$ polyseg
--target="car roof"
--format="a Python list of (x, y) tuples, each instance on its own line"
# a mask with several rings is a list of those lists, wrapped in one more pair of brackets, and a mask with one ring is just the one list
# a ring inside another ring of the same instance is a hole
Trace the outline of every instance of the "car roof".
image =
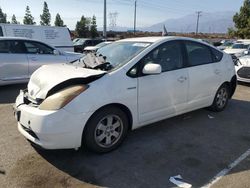
[(37, 40), (23, 37), (0, 37), (0, 41), (3, 40), (19, 40), (32, 41), (41, 43), (51, 47), (52, 48), (56, 49), (55, 48), (55, 47), (49, 44), (42, 41)]

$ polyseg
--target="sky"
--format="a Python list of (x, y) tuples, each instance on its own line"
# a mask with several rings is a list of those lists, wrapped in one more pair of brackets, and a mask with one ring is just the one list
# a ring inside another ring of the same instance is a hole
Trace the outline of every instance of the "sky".
[[(137, 27), (145, 27), (173, 18), (178, 18), (186, 15), (193, 14), (197, 11), (210, 12), (233, 11), (238, 11), (242, 5), (244, 0), (137, 0)], [(58, 12), (64, 21), (64, 22), (70, 29), (74, 29), (77, 22), (83, 14), (86, 17), (92, 17), (94, 14), (97, 18), (97, 24), (99, 28), (103, 26), (103, 5), (104, 0), (46, 0), (52, 17), (51, 23), (54, 24), (55, 16)], [(9, 21), (14, 13), (21, 24), (25, 13), (25, 9), (27, 5), (30, 6), (31, 13), (35, 18), (36, 23), (40, 23), (40, 14), (42, 14), (43, 4), (44, 0), (0, 0), (0, 6), (3, 12), (7, 14), (7, 18)], [(108, 28), (110, 25), (110, 13), (117, 13), (116, 22), (115, 22), (117, 26), (126, 27), (133, 27), (134, 13), (134, 8), (135, 0), (107, 0), (107, 20)]]

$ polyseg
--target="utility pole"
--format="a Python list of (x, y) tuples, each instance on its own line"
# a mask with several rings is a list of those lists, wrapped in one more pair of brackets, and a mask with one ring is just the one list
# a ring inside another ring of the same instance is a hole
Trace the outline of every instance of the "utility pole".
[(196, 32), (196, 36), (198, 34), (199, 28), (199, 21), (202, 11), (195, 12), (197, 13), (197, 19)]
[(136, 32), (136, 19), (137, 5), (137, 0), (135, 0), (135, 4), (134, 7), (135, 5), (134, 14), (134, 36)]
[(103, 28), (103, 36), (106, 40), (107, 34), (107, 24), (106, 11), (107, 13), (106, 8), (106, 0), (104, 0), (104, 15)]

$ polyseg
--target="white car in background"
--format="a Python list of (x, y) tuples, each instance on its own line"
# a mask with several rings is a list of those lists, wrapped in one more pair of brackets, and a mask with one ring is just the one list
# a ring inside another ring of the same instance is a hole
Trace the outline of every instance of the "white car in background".
[(229, 54), (232, 55), (236, 56), (238, 58), (243, 56), (247, 54), (248, 54), (250, 45), (250, 41), (249, 43), (244, 42), (246, 43), (239, 42), (241, 43), (236, 43), (231, 46), (231, 47), (224, 50), (224, 52)]
[(57, 49), (49, 45), (39, 41), (24, 38), (10, 37), (0, 37), (0, 85), (15, 84), (20, 83), (24, 83), (28, 82), (31, 74), (37, 69), (41, 66), (47, 64), (55, 64), (62, 63), (71, 62), (80, 58), (84, 55), (80, 54), (71, 52), (64, 52)]
[(250, 83), (250, 56), (248, 55), (245, 56), (240, 58), (239, 59), (237, 62), (235, 67), (237, 76), (237, 80), (240, 81)]
[(109, 152), (120, 145), (129, 131), (151, 123), (201, 108), (208, 107), (214, 111), (223, 111), (236, 88), (236, 78), (234, 64), (230, 55), (224, 53), (209, 44), (192, 39), (177, 37), (146, 37), (142, 38), (125, 39), (118, 41), (99, 49), (96, 54), (90, 52), (80, 60), (70, 64), (46, 65), (34, 72), (28, 84), (28, 89), (20, 92), (14, 107), (20, 133), (34, 144), (46, 149), (57, 149), (86, 147), (95, 152)]

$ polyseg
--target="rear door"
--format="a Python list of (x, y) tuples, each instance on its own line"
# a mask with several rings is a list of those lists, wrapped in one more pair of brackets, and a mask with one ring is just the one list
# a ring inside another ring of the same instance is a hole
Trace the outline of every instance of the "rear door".
[(66, 63), (67, 61), (66, 56), (64, 55), (57, 54), (56, 56), (54, 53), (54, 49), (42, 43), (34, 41), (24, 41), (24, 44), (27, 50), (27, 55), (29, 63), (29, 75), (30, 75), (37, 69), (42, 65), (60, 63)]
[(28, 72), (28, 60), (26, 54), (25, 47), (24, 47), (22, 42), (21, 41), (9, 40), (0, 40), (0, 79), (3, 81), (9, 81), (13, 82), (17, 81), (27, 81), (29, 77)]
[(187, 55), (188, 64), (189, 84), (188, 99), (188, 103), (190, 110), (207, 106), (211, 104), (214, 98), (216, 92), (221, 83), (222, 77), (222, 70), (221, 63), (215, 60), (211, 47), (207, 46), (207, 45), (196, 42), (190, 41), (184, 41), (186, 49)]

